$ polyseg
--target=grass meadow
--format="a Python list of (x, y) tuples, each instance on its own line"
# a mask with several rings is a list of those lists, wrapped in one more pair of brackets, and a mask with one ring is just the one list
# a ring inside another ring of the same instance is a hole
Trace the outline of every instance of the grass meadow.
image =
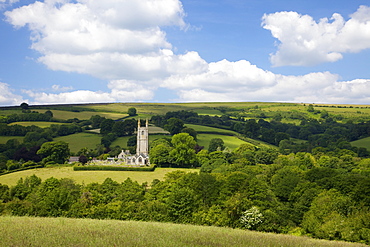
[[(114, 112), (106, 112), (86, 111), (74, 112), (70, 111), (56, 110), (51, 110), (53, 114), (53, 116), (57, 119), (70, 119), (77, 118), (81, 120), (86, 120), (91, 118), (91, 116), (95, 115), (99, 115), (103, 117), (110, 118), (114, 120), (122, 118), (128, 116), (127, 111), (125, 112), (120, 113)], [(48, 111), (44, 109), (36, 110), (41, 113)]]
[(100, 144), (101, 140), (101, 135), (92, 133), (82, 132), (83, 133), (78, 133), (66, 136), (58, 137), (54, 138), (54, 141), (63, 141), (69, 143), (69, 147), (71, 151), (72, 152), (76, 152), (83, 148), (95, 149), (97, 144)]
[(237, 133), (235, 131), (218, 128), (206, 126), (191, 124), (185, 124), (185, 126), (189, 128), (193, 128), (195, 130), (199, 133), (219, 133), (225, 135), (237, 135)]
[(370, 137), (366, 137), (368, 138), (365, 138), (351, 142), (351, 145), (357, 147), (363, 147), (368, 149), (369, 151), (370, 149)]
[(33, 125), (37, 126), (41, 128), (45, 128), (49, 127), (54, 124), (59, 125), (64, 125), (69, 123), (50, 122), (46, 122), (32, 121), (26, 121), (24, 122), (15, 122), (8, 124), (11, 125), (17, 125), (26, 126), (31, 126)]
[(166, 223), (105, 220), (81, 219), (59, 218), (43, 218), (2, 216), (0, 219), (0, 246), (61, 246), (65, 247), (72, 246), (86, 247), (97, 246), (124, 246), (128, 247), (132, 246), (139, 247), (143, 246), (148, 247), (153, 246), (170, 247), (190, 247), (203, 246), (218, 247), (223, 246), (264, 247), (269, 246), (292, 247), (357, 247), (366, 246), (361, 244), (320, 240), (297, 236), (265, 233), (236, 229), (203, 226), (183, 225)]
[(216, 138), (221, 138), (224, 142), (225, 146), (229, 148), (231, 150), (233, 150), (240, 146), (241, 144), (246, 143), (245, 141), (241, 140), (235, 136), (230, 136), (215, 134), (198, 134), (197, 137), (197, 141), (200, 146), (204, 146), (205, 149), (208, 149), (211, 139)]
[(5, 144), (8, 140), (12, 139), (16, 139), (20, 142), (22, 142), (24, 137), (20, 136), (0, 136), (0, 144)]
[(0, 184), (5, 184), (9, 186), (14, 186), (20, 178), (24, 178), (29, 177), (33, 175), (40, 177), (43, 181), (48, 178), (53, 177), (58, 179), (65, 178), (69, 178), (73, 180), (79, 184), (87, 184), (96, 182), (101, 184), (106, 178), (110, 178), (118, 182), (122, 182), (129, 178), (141, 184), (145, 182), (149, 184), (155, 179), (163, 180), (164, 177), (167, 173), (178, 170), (186, 172), (199, 172), (199, 169), (171, 168), (157, 168), (152, 172), (126, 171), (73, 171), (73, 167), (50, 167), (21, 171), (0, 176)]

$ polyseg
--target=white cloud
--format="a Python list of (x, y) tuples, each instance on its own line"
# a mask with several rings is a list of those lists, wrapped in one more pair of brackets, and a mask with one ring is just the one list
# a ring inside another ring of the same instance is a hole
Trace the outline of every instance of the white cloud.
[(52, 90), (55, 91), (69, 91), (73, 89), (73, 87), (63, 87), (59, 85), (54, 84), (53, 86), (52, 84)]
[(356, 12), (351, 15), (349, 20), (345, 21), (341, 15), (336, 13), (329, 19), (324, 17), (317, 22), (309, 15), (302, 15), (295, 12), (279, 12), (264, 15), (262, 24), (263, 28), (270, 30), (273, 37), (279, 40), (278, 50), (275, 54), (271, 54), (270, 60), (274, 66), (284, 66), (288, 65), (299, 66), (307, 66), (314, 65), (325, 62), (334, 62), (342, 59), (343, 53), (358, 52), (370, 48), (370, 7), (364, 6), (360, 6)]
[(18, 105), (22, 103), (24, 101), (21, 96), (14, 94), (11, 89), (10, 89), (8, 84), (0, 82), (0, 105), (9, 105), (7, 106), (14, 105)]
[[(142, 85), (133, 81), (123, 80), (117, 80), (109, 82), (108, 86), (110, 92), (98, 92), (87, 90), (79, 90), (70, 92), (54, 93), (50, 93), (40, 92), (32, 90), (24, 90), (22, 91), (34, 100), (30, 104), (59, 104), (64, 103), (68, 104), (73, 103), (93, 103), (116, 102), (126, 102), (143, 101), (152, 99), (154, 96), (153, 90), (156, 89), (150, 86)], [(61, 87), (58, 85), (53, 85), (52, 88), (55, 91), (59, 91), (72, 90), (68, 87)]]
[[(7, 21), (16, 27), (28, 27), (31, 32), (32, 48), (40, 53), (39, 61), (46, 65), (49, 69), (87, 74), (108, 80), (106, 92), (86, 90), (72, 91), (73, 87), (52, 86), (52, 94), (35, 90), (23, 92), (34, 100), (32, 104), (110, 102), (147, 101), (154, 99), (154, 91), (161, 87), (172, 90), (177, 93), (180, 101), (279, 101), (302, 102), (333, 102), (362, 103), (370, 99), (369, 80), (339, 81), (339, 76), (326, 72), (312, 73), (300, 76), (289, 76), (277, 74), (260, 68), (245, 60), (233, 62), (224, 60), (208, 64), (196, 51), (190, 51), (183, 54), (174, 54), (172, 45), (167, 41), (163, 26), (175, 25), (180, 28), (186, 28), (183, 18), (185, 16), (180, 0), (142, 0), (138, 1), (112, 0), (47, 0), (40, 1), (6, 12)], [(271, 31), (272, 35), (280, 41), (279, 50), (270, 57), (274, 65), (308, 65), (341, 59), (344, 52), (357, 52), (370, 47), (370, 8), (362, 6), (346, 22), (340, 14), (334, 14), (330, 20), (324, 18), (317, 22), (312, 17), (294, 12), (281, 12), (263, 16), (263, 27)], [(12, 101), (21, 98), (13, 95), (5, 83), (8, 94), (3, 94)]]
[(28, 27), (32, 33), (32, 48), (41, 54), (39, 61), (45, 64), (49, 69), (88, 74), (101, 78), (111, 80), (123, 79), (146, 79), (154, 77), (164, 78), (174, 71), (184, 71), (199, 70), (197, 64), (206, 62), (193, 52), (182, 55), (176, 55), (171, 52), (172, 46), (166, 39), (166, 34), (161, 30), (161, 26), (175, 25), (185, 27), (183, 19), (184, 13), (181, 2), (177, 0), (158, 0), (124, 1), (110, 0), (106, 1), (94, 0), (62, 1), (50, 1), (38, 2), (6, 12), (7, 21), (16, 27)]

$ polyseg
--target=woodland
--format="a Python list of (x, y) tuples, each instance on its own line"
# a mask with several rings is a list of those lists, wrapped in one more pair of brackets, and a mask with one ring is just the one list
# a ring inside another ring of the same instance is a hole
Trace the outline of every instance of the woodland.
[[(79, 184), (68, 178), (58, 179), (51, 177), (43, 181), (36, 175), (20, 179), (15, 186), (0, 185), (0, 213), (4, 215), (108, 219), (167, 222), (237, 228), (266, 232), (283, 233), (333, 240), (342, 240), (370, 244), (370, 160), (368, 148), (352, 146), (352, 142), (370, 136), (370, 123), (366, 116), (359, 118), (330, 113), (329, 109), (311, 105), (299, 105), (299, 111), (264, 111), (262, 105), (255, 105), (247, 107), (218, 105), (210, 109), (220, 114), (204, 114), (204, 107), (197, 110), (180, 108), (159, 113), (143, 114), (131, 108), (128, 114), (119, 120), (101, 116), (97, 110), (88, 119), (80, 120), (76, 118), (62, 120), (55, 118), (53, 112), (57, 108), (32, 111), (27, 107), (19, 112), (2, 116), (0, 127), (1, 136), (24, 137), (21, 141), (15, 138), (0, 144), (0, 169), (5, 174), (31, 168), (63, 165), (71, 154), (67, 143), (53, 140), (60, 136), (67, 136), (76, 133), (100, 129), (101, 141), (95, 149), (82, 149), (75, 154), (81, 159), (75, 165), (80, 166), (93, 157), (103, 158), (116, 155), (124, 148), (135, 150), (136, 117), (149, 118), (151, 124), (167, 130), (170, 134), (164, 137), (160, 136), (149, 144), (151, 163), (158, 167), (198, 168), (199, 172), (174, 171), (166, 174), (164, 179), (140, 184), (129, 178), (121, 184), (108, 178), (102, 183)], [(196, 142), (200, 132), (186, 125), (193, 126), (207, 126), (227, 131), (232, 131), (246, 143), (232, 150), (223, 142), (222, 135), (210, 139), (208, 146), (201, 146)], [(14, 124), (22, 121), (48, 121), (53, 123), (49, 127), (25, 126)], [(112, 146), (114, 140), (124, 136), (130, 137), (126, 147)], [(354, 110), (359, 114), (368, 108)]]

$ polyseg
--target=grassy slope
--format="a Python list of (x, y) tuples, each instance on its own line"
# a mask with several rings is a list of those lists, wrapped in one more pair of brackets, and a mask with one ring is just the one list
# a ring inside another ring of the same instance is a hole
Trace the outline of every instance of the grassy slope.
[(207, 149), (208, 149), (211, 139), (216, 138), (221, 138), (224, 142), (225, 146), (229, 148), (230, 150), (234, 150), (235, 149), (245, 142), (239, 139), (235, 136), (229, 136), (213, 134), (198, 134), (197, 137), (197, 141), (200, 146), (204, 146), (206, 150)]
[(102, 183), (107, 177), (112, 178), (114, 181), (121, 182), (125, 181), (129, 176), (133, 181), (137, 181), (140, 185), (145, 182), (151, 183), (155, 179), (163, 180), (166, 173), (171, 172), (177, 170), (181, 170), (185, 172), (197, 172), (200, 170), (194, 169), (188, 169), (166, 168), (157, 168), (152, 172), (119, 171), (73, 171), (73, 167), (57, 167), (53, 168), (42, 168), (17, 172), (4, 175), (0, 176), (0, 184), (5, 184), (9, 186), (14, 186), (20, 178), (23, 178), (31, 176), (35, 174), (36, 176), (40, 177), (43, 181), (48, 178), (52, 177), (60, 179), (63, 178), (69, 178), (74, 180), (79, 184), (87, 184), (95, 182)]
[(50, 218), (14, 217), (0, 217), (0, 246), (78, 246), (82, 247), (87, 246), (134, 246), (138, 247), (143, 246), (147, 247), (154, 246), (174, 246), (178, 247), (187, 246), (224, 246), (263, 247), (267, 246), (296, 247), (355, 247), (366, 246), (361, 244), (318, 240), (302, 237), (264, 233), (234, 229), (200, 226), (170, 224), (168, 223), (144, 222), (101, 220), (84, 219)]
[(366, 137), (368, 138), (365, 138), (351, 142), (351, 145), (357, 147), (362, 147), (367, 148), (370, 152), (370, 137)]
[(0, 144), (5, 144), (8, 140), (12, 139), (16, 139), (20, 142), (22, 142), (24, 137), (18, 136), (0, 136)]
[(16, 125), (27, 126), (31, 126), (33, 125), (43, 128), (51, 127), (50, 126), (55, 124), (58, 125), (64, 125), (69, 123), (48, 122), (43, 122), (33, 121), (29, 121), (27, 122), (16, 122), (8, 124), (10, 125)]
[(82, 148), (86, 147), (90, 149), (95, 149), (97, 144), (100, 144), (101, 140), (101, 136), (99, 134), (87, 133), (81, 132), (83, 133), (78, 133), (66, 136), (65, 136), (54, 138), (54, 141), (64, 141), (68, 143), (69, 143), (69, 147), (71, 151), (72, 152), (76, 152), (80, 150)]

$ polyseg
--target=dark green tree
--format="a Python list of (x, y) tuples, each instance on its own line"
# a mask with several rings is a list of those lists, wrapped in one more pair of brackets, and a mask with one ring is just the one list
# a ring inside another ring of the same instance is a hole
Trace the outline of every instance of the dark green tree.
[(134, 116), (138, 113), (137, 112), (136, 108), (132, 107), (128, 109), (128, 112), (129, 116)]
[(196, 165), (197, 161), (195, 152), (194, 148), (196, 143), (193, 137), (191, 136), (187, 133), (180, 133), (173, 136), (171, 141), (174, 148), (170, 153), (171, 158), (172, 157), (174, 165), (181, 167), (190, 167)]
[(220, 138), (214, 138), (210, 140), (208, 151), (211, 152), (217, 151), (219, 149), (221, 151), (225, 149), (224, 141)]
[(42, 156), (43, 158), (43, 162), (53, 162), (57, 163), (62, 164), (67, 160), (70, 154), (68, 143), (61, 141), (57, 141), (59, 142), (47, 142), (43, 144), (42, 144), (41, 148), (37, 151), (37, 154)]
[(179, 134), (184, 127), (184, 122), (181, 120), (177, 118), (171, 118), (167, 120), (167, 124), (164, 125), (164, 129), (170, 132), (171, 135)]
[(100, 133), (103, 134), (107, 134), (111, 132), (114, 124), (115, 123), (114, 120), (110, 119), (105, 119), (101, 122), (100, 127)]
[(197, 140), (197, 131), (196, 131), (192, 128), (191, 128), (186, 127), (182, 129), (181, 132), (182, 133), (187, 133), (195, 139), (193, 140)]

